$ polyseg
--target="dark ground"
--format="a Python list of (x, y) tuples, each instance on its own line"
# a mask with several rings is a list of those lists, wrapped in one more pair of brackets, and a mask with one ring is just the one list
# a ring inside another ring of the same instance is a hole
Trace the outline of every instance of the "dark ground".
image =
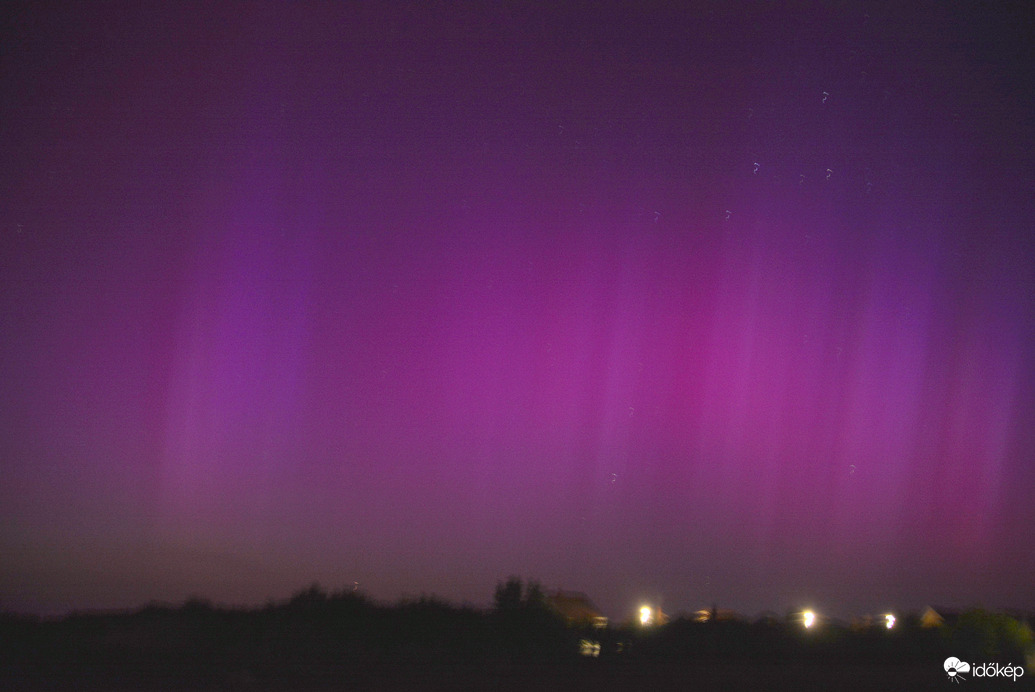
[[(905, 617), (896, 629), (849, 627), (828, 622), (808, 632), (795, 620), (694, 622), (680, 619), (658, 627), (578, 628), (564, 622), (538, 598), (499, 600), (492, 611), (456, 607), (430, 598), (385, 607), (352, 593), (327, 595), (314, 587), (282, 603), (255, 610), (225, 609), (198, 600), (176, 607), (153, 605), (134, 612), (74, 615), (50, 621), (15, 615), (0, 615), (0, 691), (190, 691), (473, 690), (822, 690), (849, 691), (957, 689), (942, 667), (946, 658), (1019, 664), (1032, 658), (1032, 631), (1023, 618), (973, 610), (938, 628), (921, 628), (915, 618)], [(1017, 680), (970, 676), (959, 681), (962, 689), (1034, 689), (1035, 675), (1027, 674)], [(580, 656), (581, 639), (600, 643), (599, 658)]]
[[(260, 678), (246, 671), (226, 671), (204, 680), (191, 680), (189, 675), (166, 678), (136, 678), (130, 670), (121, 674), (103, 673), (91, 676), (61, 674), (24, 677), (13, 676), (3, 680), (4, 690), (195, 690), (202, 692), (221, 690), (250, 690), (276, 692), (292, 690), (323, 692), (351, 690), (498, 690), (502, 692), (524, 690), (659, 690), (838, 690), (844, 692), (882, 690), (935, 690), (954, 689), (936, 659), (927, 664), (889, 665), (805, 663), (713, 662), (670, 663), (647, 666), (618, 666), (589, 661), (584, 665), (539, 665), (487, 666), (483, 664), (374, 666), (355, 670), (328, 668)], [(1032, 685), (1024, 681), (967, 679), (969, 689), (1032, 689)]]

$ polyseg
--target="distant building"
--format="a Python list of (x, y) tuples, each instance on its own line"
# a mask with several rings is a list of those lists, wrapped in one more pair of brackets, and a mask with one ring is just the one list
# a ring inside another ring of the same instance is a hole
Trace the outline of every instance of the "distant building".
[(692, 619), (696, 622), (701, 622), (745, 621), (746, 617), (735, 611), (727, 609), (719, 609), (713, 606), (712, 608), (699, 610), (693, 613)]
[(944, 617), (931, 607), (929, 605), (921, 614), (919, 620), (920, 627), (929, 628), (938, 627), (944, 624)]
[(559, 590), (547, 596), (547, 603), (564, 618), (568, 625), (574, 627), (592, 627), (600, 629), (607, 627), (608, 619), (602, 615), (589, 598), (584, 593)]
[(920, 627), (931, 628), (945, 626), (951, 627), (955, 625), (960, 616), (960, 612), (953, 610), (940, 608), (937, 610), (929, 605), (921, 614), (919, 620)]
[(854, 631), (864, 631), (876, 629), (893, 629), (898, 621), (897, 617), (891, 613), (877, 615), (867, 614), (860, 617), (853, 617), (849, 624), (850, 629)]

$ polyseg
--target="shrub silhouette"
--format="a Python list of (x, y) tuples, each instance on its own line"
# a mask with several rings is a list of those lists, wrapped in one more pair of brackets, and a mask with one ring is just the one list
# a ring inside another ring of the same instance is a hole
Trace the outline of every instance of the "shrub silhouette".
[(990, 612), (980, 609), (972, 609), (963, 613), (948, 633), (949, 647), (955, 655), (971, 660), (1014, 662), (1023, 662), (1027, 654), (1031, 652), (1033, 647), (1033, 633), (1029, 626), (1006, 614)]
[(533, 657), (542, 660), (555, 660), (573, 657), (577, 652), (577, 638), (574, 632), (567, 628), (563, 619), (548, 603), (541, 586), (533, 580), (524, 586), (520, 578), (512, 576), (505, 582), (498, 583), (495, 590), (493, 618), (497, 637), (501, 646), (513, 655), (526, 659)]

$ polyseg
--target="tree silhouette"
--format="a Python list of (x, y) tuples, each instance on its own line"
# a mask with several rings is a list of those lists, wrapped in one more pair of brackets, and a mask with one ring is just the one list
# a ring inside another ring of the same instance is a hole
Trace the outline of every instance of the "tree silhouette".
[(497, 583), (494, 598), (494, 617), (497, 632), (505, 648), (520, 658), (530, 657), (539, 660), (549, 660), (574, 655), (577, 645), (573, 632), (568, 630), (562, 618), (550, 605), (540, 584), (534, 580), (524, 584), (517, 576), (511, 576), (507, 581)]
[(510, 612), (518, 610), (521, 606), (522, 602), (522, 593), (523, 587), (521, 579), (512, 575), (505, 583), (501, 582), (497, 583), (494, 596), (494, 608), (497, 613)]

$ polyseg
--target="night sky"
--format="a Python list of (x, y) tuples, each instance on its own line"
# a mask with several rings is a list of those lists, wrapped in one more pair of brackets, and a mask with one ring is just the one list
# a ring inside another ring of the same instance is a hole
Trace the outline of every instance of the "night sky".
[(218, 603), (258, 605), (317, 582), (332, 590), (353, 587), (384, 601), (425, 593), (485, 606), (497, 581), (513, 574), (588, 594), (612, 618), (629, 616), (645, 597), (671, 612), (719, 605), (751, 614), (809, 606), (838, 616), (928, 605), (1035, 608), (1035, 145), (1032, 11), (1023, 3), (888, 3), (693, 3), (681, 9), (589, 2), (577, 10), (513, 3), (43, 3), (3, 4), (0, 55), (0, 608), (44, 614), (206, 597)]

